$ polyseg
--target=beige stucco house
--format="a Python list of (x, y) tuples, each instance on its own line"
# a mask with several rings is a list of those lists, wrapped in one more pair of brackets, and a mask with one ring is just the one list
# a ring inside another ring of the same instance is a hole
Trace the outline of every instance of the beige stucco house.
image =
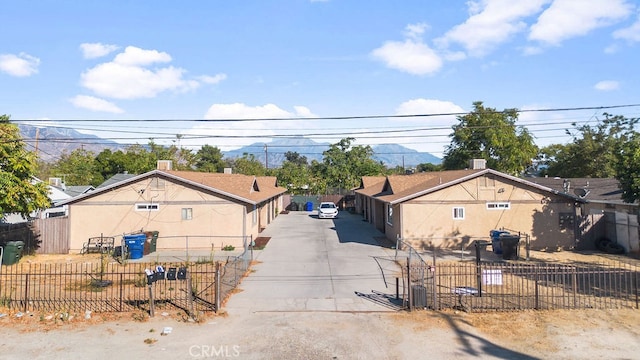
[(458, 249), (468, 247), (475, 240), (488, 240), (490, 231), (494, 229), (503, 229), (529, 238), (531, 249), (546, 250), (570, 249), (578, 247), (585, 239), (591, 227), (586, 218), (588, 201), (583, 197), (489, 169), (477, 169), (421, 173), (410, 175), (397, 175), (380, 178), (363, 178), (360, 188), (356, 190), (356, 209), (370, 223), (383, 233), (389, 240), (394, 241), (399, 238), (419, 248), (437, 247)]
[(56, 205), (68, 205), (69, 253), (79, 253), (89, 237), (112, 236), (119, 238), (123, 235), (143, 231), (159, 231), (157, 249), (219, 248), (225, 245), (240, 247), (248, 240), (253, 239), (274, 219), (282, 208), (282, 195), (286, 192), (285, 188), (278, 187), (274, 177), (257, 177), (245, 175), (180, 171), (156, 170), (128, 178), (61, 202)]

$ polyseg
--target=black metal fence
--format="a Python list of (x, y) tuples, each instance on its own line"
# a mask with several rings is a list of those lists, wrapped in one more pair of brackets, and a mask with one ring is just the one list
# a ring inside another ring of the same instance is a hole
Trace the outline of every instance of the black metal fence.
[(0, 273), (0, 306), (21, 311), (56, 311), (79, 312), (83, 311), (106, 312), (120, 312), (140, 309), (148, 311), (151, 305), (149, 300), (153, 299), (156, 307), (160, 309), (173, 307), (186, 310), (205, 311), (215, 310), (215, 263), (199, 264), (162, 264), (167, 269), (185, 269), (191, 282), (191, 294), (186, 277), (177, 278), (173, 280), (164, 279), (153, 282), (153, 286), (149, 286), (145, 268), (156, 268), (154, 264), (136, 263), (89, 263), (49, 264), (35, 264), (22, 263), (2, 267)]
[[(157, 309), (181, 309), (191, 314), (203, 311), (218, 311), (228, 296), (238, 285), (249, 269), (253, 255), (251, 248), (245, 245), (243, 253), (238, 256), (229, 257), (224, 261), (215, 262), (208, 259), (171, 263), (112, 262), (108, 258), (90, 259), (81, 263), (19, 263), (8, 266), (4, 265), (0, 267), (0, 306), (18, 311), (111, 312), (122, 312), (136, 310), (143, 310), (151, 313)], [(161, 278), (154, 275), (151, 282), (145, 270), (155, 270), (157, 265), (161, 265), (165, 271)]]
[(638, 266), (622, 263), (574, 264), (522, 263), (496, 262), (464, 263), (455, 262), (448, 263), (443, 262), (436, 265), (410, 265), (407, 272), (411, 279), (411, 290), (406, 301), (413, 307), (423, 307), (437, 310), (452, 308), (478, 312), (487, 311), (508, 311), (534, 309), (540, 310), (557, 309), (585, 309), (640, 308), (639, 288), (640, 279)]

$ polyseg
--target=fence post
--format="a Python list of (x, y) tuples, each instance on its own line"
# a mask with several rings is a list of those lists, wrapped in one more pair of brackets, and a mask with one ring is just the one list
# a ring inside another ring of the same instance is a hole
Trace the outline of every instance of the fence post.
[(410, 260), (411, 256), (410, 256), (408, 257), (407, 258), (407, 276), (408, 282), (407, 280), (408, 287), (407, 291), (409, 306), (409, 311), (413, 311), (413, 305), (412, 292), (413, 294), (411, 283), (411, 269)]
[(190, 317), (195, 320), (196, 318), (194, 307), (194, 296), (192, 284), (191, 270), (190, 268), (186, 275), (187, 287), (188, 294), (189, 298), (188, 300), (189, 312)]
[(28, 304), (29, 300), (28, 296), (29, 288), (29, 273), (26, 274), (25, 283), (24, 302), (23, 312), (25, 312), (26, 313), (28, 309)]
[(639, 305), (639, 301), (638, 284), (638, 272), (636, 271), (634, 271), (634, 279), (635, 295), (636, 305), (636, 309), (640, 309)]
[(432, 245), (433, 266), (434, 266), (432, 273), (433, 285), (432, 283), (433, 292), (434, 310), (440, 310), (440, 309), (437, 302), (438, 298), (437, 273), (436, 258), (437, 258), (436, 254), (436, 250), (435, 246)]
[(149, 284), (148, 286), (149, 294), (150, 313), (150, 317), (154, 317), (155, 313), (155, 307), (153, 289), (153, 284)]
[(540, 271), (538, 266), (535, 266), (535, 278), (534, 287), (535, 285), (534, 292), (534, 308), (539, 311), (539, 284), (538, 286), (539, 280), (539, 271)]
[(122, 312), (123, 310), (123, 294), (124, 288), (123, 290), (124, 284), (123, 285), (124, 279), (124, 275), (121, 271), (120, 275), (119, 288), (119, 311)]
[(220, 308), (220, 303), (221, 299), (220, 294), (221, 290), (220, 275), (220, 262), (216, 262), (215, 265), (215, 312), (218, 313)]

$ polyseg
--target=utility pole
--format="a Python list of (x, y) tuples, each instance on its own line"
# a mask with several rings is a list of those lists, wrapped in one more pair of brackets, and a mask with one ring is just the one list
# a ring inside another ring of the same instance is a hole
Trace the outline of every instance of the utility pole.
[(264, 146), (265, 158), (265, 169), (269, 170), (268, 169), (268, 146), (265, 142)]

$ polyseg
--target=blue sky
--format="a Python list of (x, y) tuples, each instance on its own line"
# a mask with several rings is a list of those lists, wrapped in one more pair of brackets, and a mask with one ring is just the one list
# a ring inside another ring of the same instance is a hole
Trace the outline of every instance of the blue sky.
[[(455, 116), (326, 120), (326, 117), (460, 113), (471, 110), (473, 101), (481, 101), (493, 108), (544, 109), (640, 104), (640, 2), (625, 0), (352, 1), (347, 0), (149, 1), (0, 1), (3, 25), (0, 39), (0, 114), (10, 114), (15, 121), (36, 120), (54, 126), (70, 127), (125, 143), (146, 143), (151, 136), (159, 143), (170, 143), (181, 133), (181, 146), (213, 145), (228, 149), (268, 139), (272, 136), (305, 135), (323, 143), (354, 135), (360, 144), (395, 143), (442, 157)], [(573, 123), (591, 123), (603, 114), (602, 110), (522, 112), (518, 124), (529, 128), (539, 146), (569, 141), (563, 131)], [(639, 117), (640, 106), (607, 109), (612, 114)], [(192, 120), (249, 118), (286, 120), (239, 122), (213, 122)], [(184, 121), (138, 121), (161, 119)]]

